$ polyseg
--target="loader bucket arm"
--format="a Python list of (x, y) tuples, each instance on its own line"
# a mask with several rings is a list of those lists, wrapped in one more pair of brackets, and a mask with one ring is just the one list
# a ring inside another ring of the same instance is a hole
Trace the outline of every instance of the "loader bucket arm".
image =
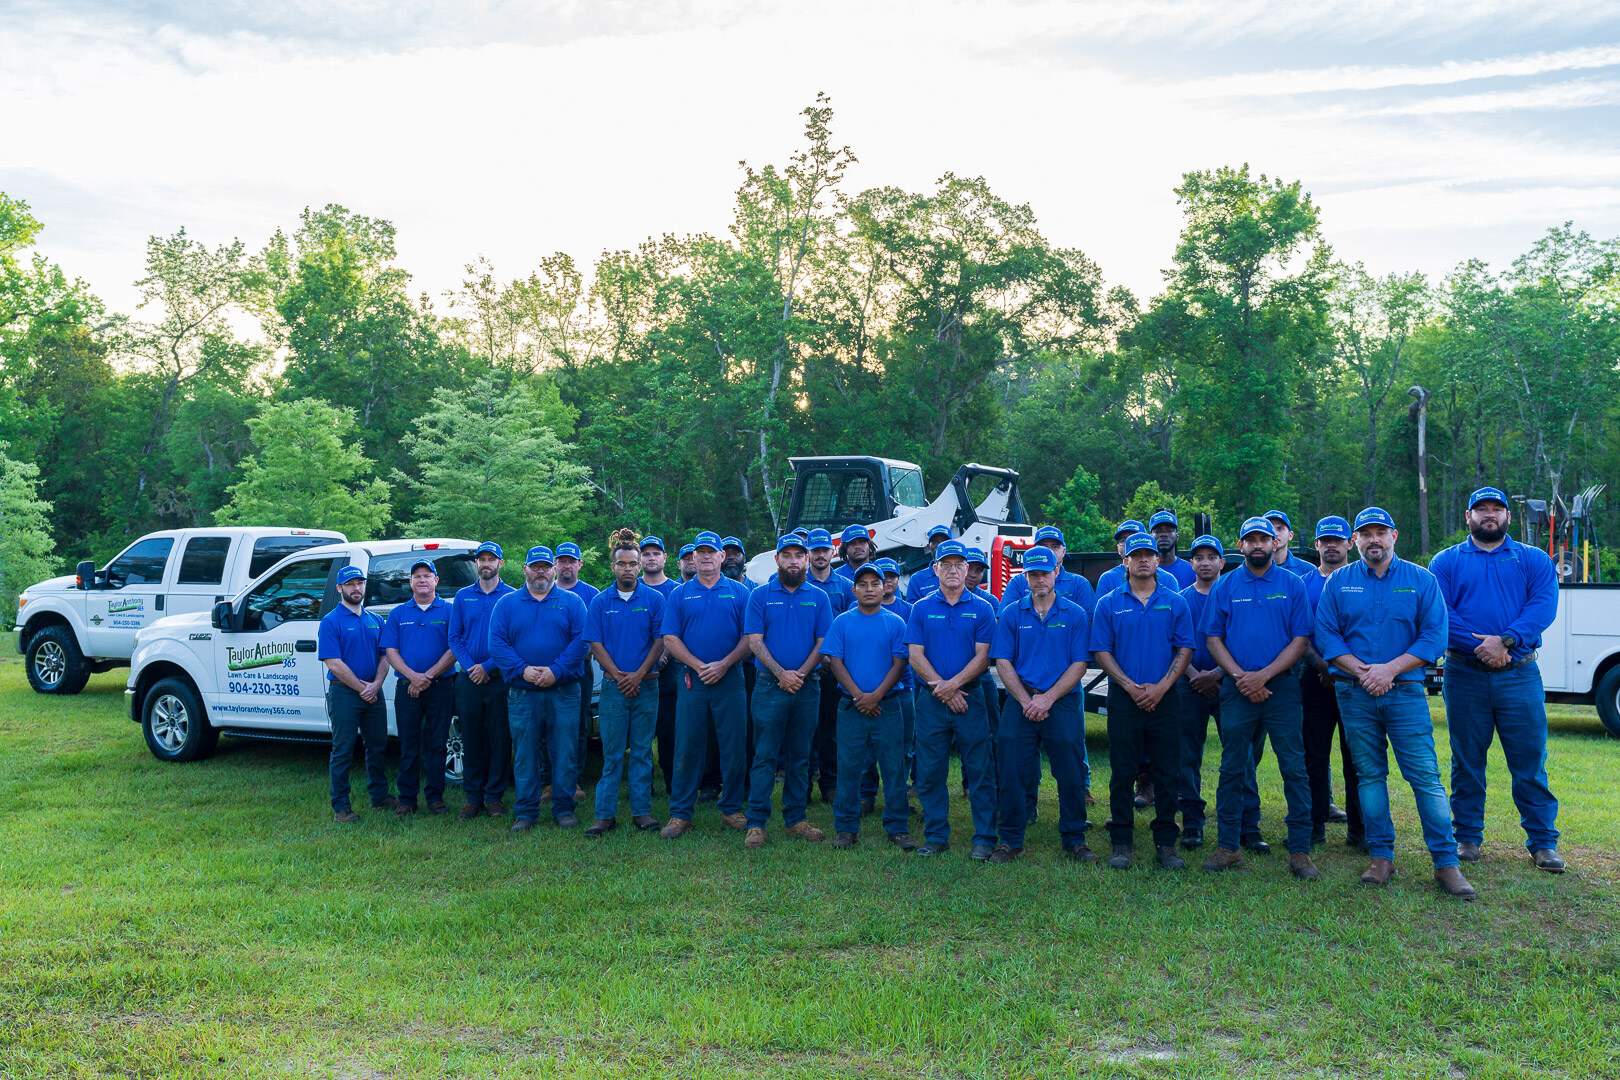
[[(958, 505), (955, 523), (958, 535), (980, 520), (1008, 524), (1028, 524), (1028, 518), (1018, 490), (1019, 474), (1014, 470), (984, 466), (975, 462), (960, 466), (949, 484), (956, 494)], [(991, 477), (997, 481), (991, 495), (975, 508), (968, 488), (971, 481), (981, 476)], [(995, 517), (979, 513), (998, 501), (1003, 515)]]

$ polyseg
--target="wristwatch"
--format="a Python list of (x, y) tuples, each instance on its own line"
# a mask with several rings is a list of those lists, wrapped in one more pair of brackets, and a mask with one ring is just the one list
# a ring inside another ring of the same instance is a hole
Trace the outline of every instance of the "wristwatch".
[(1511, 651), (1519, 644), (1518, 640), (1512, 633), (1505, 633), (1499, 636), (1505, 648)]

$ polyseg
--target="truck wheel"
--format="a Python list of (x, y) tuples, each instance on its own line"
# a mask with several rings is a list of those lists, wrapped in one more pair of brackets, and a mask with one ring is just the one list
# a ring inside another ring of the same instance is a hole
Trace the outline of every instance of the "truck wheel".
[(25, 658), (28, 679), (33, 689), (40, 693), (69, 695), (79, 693), (87, 683), (91, 671), (70, 628), (61, 624), (41, 629), (30, 639)]
[(185, 681), (171, 678), (159, 681), (147, 692), (142, 711), (142, 727), (146, 742), (153, 756), (163, 761), (183, 762), (206, 758), (217, 747), (218, 733), (208, 722), (195, 692)]
[(464, 777), (465, 755), (464, 741), (459, 722), (459, 718), (453, 717), (450, 723), (446, 745), (446, 764), (445, 783), (450, 786), (461, 786)]
[(1620, 738), (1620, 666), (1616, 666), (1608, 671), (1600, 681), (1595, 693), (1595, 701), (1598, 714), (1602, 722), (1611, 735)]

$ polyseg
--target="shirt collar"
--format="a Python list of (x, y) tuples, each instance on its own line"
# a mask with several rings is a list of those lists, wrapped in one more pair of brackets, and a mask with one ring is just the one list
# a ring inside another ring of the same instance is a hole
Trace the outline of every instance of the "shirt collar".
[(1472, 535), (1467, 535), (1460, 546), (1470, 553), (1479, 555), (1492, 556), (1508, 553), (1516, 541), (1510, 536), (1505, 536), (1503, 543), (1493, 550), (1487, 551), (1476, 544)]

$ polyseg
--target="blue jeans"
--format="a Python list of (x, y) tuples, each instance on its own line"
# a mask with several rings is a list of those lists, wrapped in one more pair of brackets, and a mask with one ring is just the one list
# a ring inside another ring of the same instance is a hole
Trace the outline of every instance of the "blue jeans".
[(1084, 752), (1084, 714), (1080, 708), (1080, 693), (1070, 693), (1055, 703), (1047, 719), (1038, 723), (1028, 721), (1016, 699), (1007, 695), (998, 727), (996, 756), (1000, 790), (1000, 842), (1011, 848), (1023, 848), (1030, 800), (1041, 772), (1040, 747), (1044, 744), (1058, 790), (1058, 833), (1065, 849), (1084, 843), (1087, 824), (1084, 796), (1089, 785), (1089, 771)]
[(1343, 725), (1349, 738), (1357, 774), (1367, 848), (1373, 858), (1393, 859), (1395, 838), (1389, 803), (1387, 747), (1393, 750), (1402, 774), (1413, 790), (1427, 848), (1436, 869), (1459, 865), (1447, 797), (1439, 775), (1432, 721), (1423, 684), (1415, 681), (1398, 682), (1388, 693), (1376, 697), (1346, 680), (1336, 687)]
[(390, 795), (384, 765), (387, 742), (387, 718), (386, 705), (380, 696), (376, 702), (366, 703), (357, 692), (345, 685), (328, 681), (326, 695), (332, 743), (329, 765), (330, 797), (334, 813), (351, 809), (350, 792), (350, 776), (356, 743), (363, 740), (368, 792), (374, 804)]
[(1286, 802), (1287, 850), (1291, 853), (1310, 852), (1312, 802), (1304, 758), (1302, 701), (1298, 678), (1287, 670), (1266, 684), (1272, 695), (1259, 704), (1242, 695), (1230, 677), (1223, 677), (1220, 696), (1220, 720), (1222, 755), (1217, 797), (1218, 847), (1236, 851), (1242, 836), (1243, 817), (1251, 790), (1257, 791), (1254, 744), (1258, 733), (1269, 736), (1284, 784)]
[(541, 690), (525, 690), (514, 684), (508, 691), (508, 716), (514, 754), (515, 818), (538, 821), (542, 784), (540, 757), (542, 744), (548, 748), (551, 764), (552, 815), (554, 819), (575, 812), (574, 793), (578, 777), (576, 753), (580, 683), (576, 682)]
[(631, 816), (650, 816), (652, 811), (651, 795), (653, 770), (652, 747), (658, 708), (658, 684), (656, 678), (644, 679), (637, 697), (626, 698), (613, 680), (604, 678), (601, 687), (598, 710), (603, 750), (603, 774), (596, 786), (594, 817), (608, 821), (616, 816), (620, 779), (624, 771), (628, 751), (628, 800)]
[(443, 801), (448, 733), (454, 705), (454, 678), (436, 678), (424, 692), (412, 698), (405, 680), (396, 680), (394, 697), (396, 728), (400, 742), (398, 788), (401, 804), (417, 805), (419, 781), (429, 804)]
[[(907, 687), (901, 689), (895, 700), (899, 702), (902, 718), (902, 739), (905, 761), (905, 774), (909, 781), (915, 781), (915, 728), (916, 706), (914, 689)], [(878, 763), (874, 760), (862, 775), (861, 796), (863, 801), (875, 801), (879, 782)]]
[(1558, 803), (1547, 784), (1547, 724), (1543, 683), (1535, 661), (1513, 670), (1488, 672), (1449, 662), (1445, 668), (1443, 695), (1447, 711), (1451, 751), (1451, 812), (1457, 841), (1482, 843), (1486, 794), (1486, 758), (1494, 736), (1498, 735), (1512, 778), (1511, 790), (1529, 850), (1556, 849)]
[(723, 815), (742, 811), (746, 778), (746, 696), (741, 664), (732, 666), (716, 685), (705, 685), (694, 671), (678, 665), (677, 674), (678, 693), (675, 738), (676, 745), (670, 808), (670, 818), (691, 821), (706, 762), (708, 733), (712, 724), (719, 746), (722, 787), (717, 806)]
[(962, 689), (968, 706), (964, 714), (953, 713), (930, 692), (919, 691), (917, 702), (917, 745), (918, 785), (927, 841), (948, 844), (950, 835), (948, 780), (950, 751), (953, 735), (960, 754), (972, 813), (975, 843), (995, 844), (994, 823), (996, 800), (989, 727), (981, 688), (972, 683)]
[[(871, 763), (880, 768), (884, 792), (883, 826), (890, 835), (908, 832), (908, 807), (904, 769), (903, 721), (898, 693), (882, 702), (879, 716), (871, 717), (861, 713), (847, 696), (838, 705), (836, 736), (839, 756), (838, 775), (851, 778), (860, 776)], [(834, 810), (835, 831), (858, 834), (861, 817), (860, 785), (846, 781), (837, 788)]]
[[(1208, 698), (1193, 689), (1189, 680), (1184, 678), (1178, 682), (1181, 706), (1179, 801), (1183, 830), (1195, 829), (1202, 833), (1206, 823), (1206, 803), (1202, 796), (1201, 770), (1210, 719), (1214, 719), (1218, 732), (1220, 725), (1219, 697)], [(1252, 769), (1245, 777), (1240, 837), (1244, 839), (1260, 836), (1260, 808), (1256, 776)], [(1253, 745), (1254, 760), (1257, 765), (1263, 756), (1265, 741), (1264, 727), (1259, 725), (1256, 729)]]
[(785, 826), (791, 827), (805, 820), (809, 793), (809, 759), (819, 720), (820, 682), (812, 672), (795, 694), (783, 690), (775, 676), (766, 670), (760, 670), (752, 699), (755, 739), (753, 762), (749, 779), (748, 827), (766, 828), (770, 818), (777, 766), (781, 761), (783, 770), (782, 812)]

